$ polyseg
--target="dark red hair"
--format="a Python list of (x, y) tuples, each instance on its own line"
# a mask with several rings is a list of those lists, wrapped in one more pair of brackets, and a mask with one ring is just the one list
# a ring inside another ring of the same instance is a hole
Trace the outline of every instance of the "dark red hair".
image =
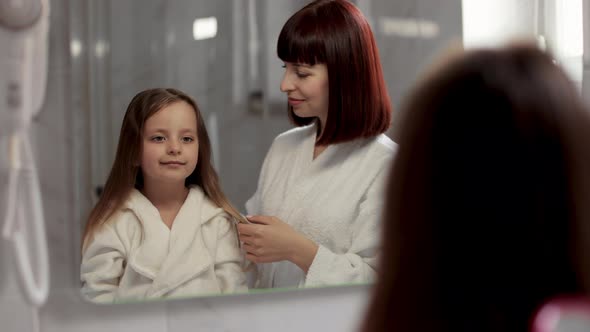
[[(386, 131), (390, 127), (392, 107), (383, 76), (377, 46), (369, 24), (358, 8), (347, 0), (318, 0), (309, 4), (294, 14), (285, 24), (280, 33), (277, 46), (278, 57), (285, 62), (302, 63), (313, 65), (318, 63), (327, 65), (329, 84), (329, 102), (327, 123), (318, 144), (330, 144), (348, 141), (358, 138), (375, 136)], [(309, 125), (315, 119), (298, 117), (289, 106), (289, 117), (296, 126)]]

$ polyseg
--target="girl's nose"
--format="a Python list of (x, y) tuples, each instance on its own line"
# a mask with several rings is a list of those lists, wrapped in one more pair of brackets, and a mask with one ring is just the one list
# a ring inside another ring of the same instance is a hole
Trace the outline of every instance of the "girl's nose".
[(181, 147), (180, 149), (181, 144), (180, 143), (175, 141), (176, 140), (170, 140), (169, 142), (168, 149), (168, 153), (172, 155), (176, 155), (180, 153), (181, 151)]

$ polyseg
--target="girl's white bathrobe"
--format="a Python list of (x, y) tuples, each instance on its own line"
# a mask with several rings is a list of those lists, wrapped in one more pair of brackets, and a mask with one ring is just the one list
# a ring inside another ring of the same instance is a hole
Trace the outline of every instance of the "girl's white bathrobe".
[(81, 268), (82, 292), (89, 298), (95, 301), (106, 302), (178, 296), (180, 297), (220, 293), (228, 293), (246, 290), (246, 277), (241, 267), (242, 257), (238, 244), (236, 229), (228, 215), (205, 196), (200, 187), (194, 186), (190, 190), (170, 229), (163, 222), (157, 209), (143, 194), (134, 189), (123, 207), (112, 216), (92, 237), (83, 255)]
[(385, 135), (343, 143), (329, 145), (314, 161), (313, 157), (317, 127), (313, 125), (292, 129), (276, 137), (263, 164), (256, 193), (246, 204), (247, 214), (276, 216), (319, 245), (319, 249), (306, 275), (300, 268), (288, 261), (259, 264), (255, 288), (304, 287), (369, 282), (374, 280), (377, 251), (380, 235), (380, 224), (384, 201), (384, 190), (392, 160), (397, 145)]

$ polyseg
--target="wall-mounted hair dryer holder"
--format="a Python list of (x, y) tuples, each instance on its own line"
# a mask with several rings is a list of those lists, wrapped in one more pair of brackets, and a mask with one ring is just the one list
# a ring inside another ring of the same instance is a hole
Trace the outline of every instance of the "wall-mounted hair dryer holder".
[[(16, 266), (23, 292), (27, 300), (36, 307), (43, 305), (48, 297), (49, 289), (49, 267), (46, 235), (39, 180), (30, 139), (32, 118), (41, 110), (45, 94), (47, 70), (49, 18), (49, 0), (0, 0), (0, 91), (0, 134), (1, 142), (8, 142), (8, 186), (6, 210), (2, 227), (2, 237), (12, 243)], [(34, 246), (34, 252), (29, 248)]]

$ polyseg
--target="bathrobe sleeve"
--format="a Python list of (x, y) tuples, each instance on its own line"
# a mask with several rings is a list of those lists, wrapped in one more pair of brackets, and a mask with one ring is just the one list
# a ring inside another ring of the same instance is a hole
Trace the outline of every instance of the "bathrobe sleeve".
[(120, 278), (123, 274), (126, 254), (123, 242), (119, 235), (108, 223), (99, 228), (95, 233), (83, 255), (81, 269), (82, 293), (91, 300), (99, 302), (113, 302), (119, 285)]
[(214, 270), (221, 289), (221, 293), (233, 293), (243, 291), (247, 291), (246, 276), (242, 268), (243, 258), (238, 241), (237, 230), (234, 224), (224, 216), (218, 216), (215, 221), (218, 225), (217, 244)]
[(306, 276), (304, 287), (309, 287), (353, 283), (362, 283), (374, 281), (376, 275), (377, 253), (377, 248), (380, 238), (380, 230), (379, 226), (384, 204), (384, 190), (388, 174), (387, 167), (383, 167), (380, 171), (360, 203), (358, 214), (354, 222), (350, 236), (352, 243), (348, 251), (343, 254), (337, 254), (331, 251), (324, 246), (320, 245)]

